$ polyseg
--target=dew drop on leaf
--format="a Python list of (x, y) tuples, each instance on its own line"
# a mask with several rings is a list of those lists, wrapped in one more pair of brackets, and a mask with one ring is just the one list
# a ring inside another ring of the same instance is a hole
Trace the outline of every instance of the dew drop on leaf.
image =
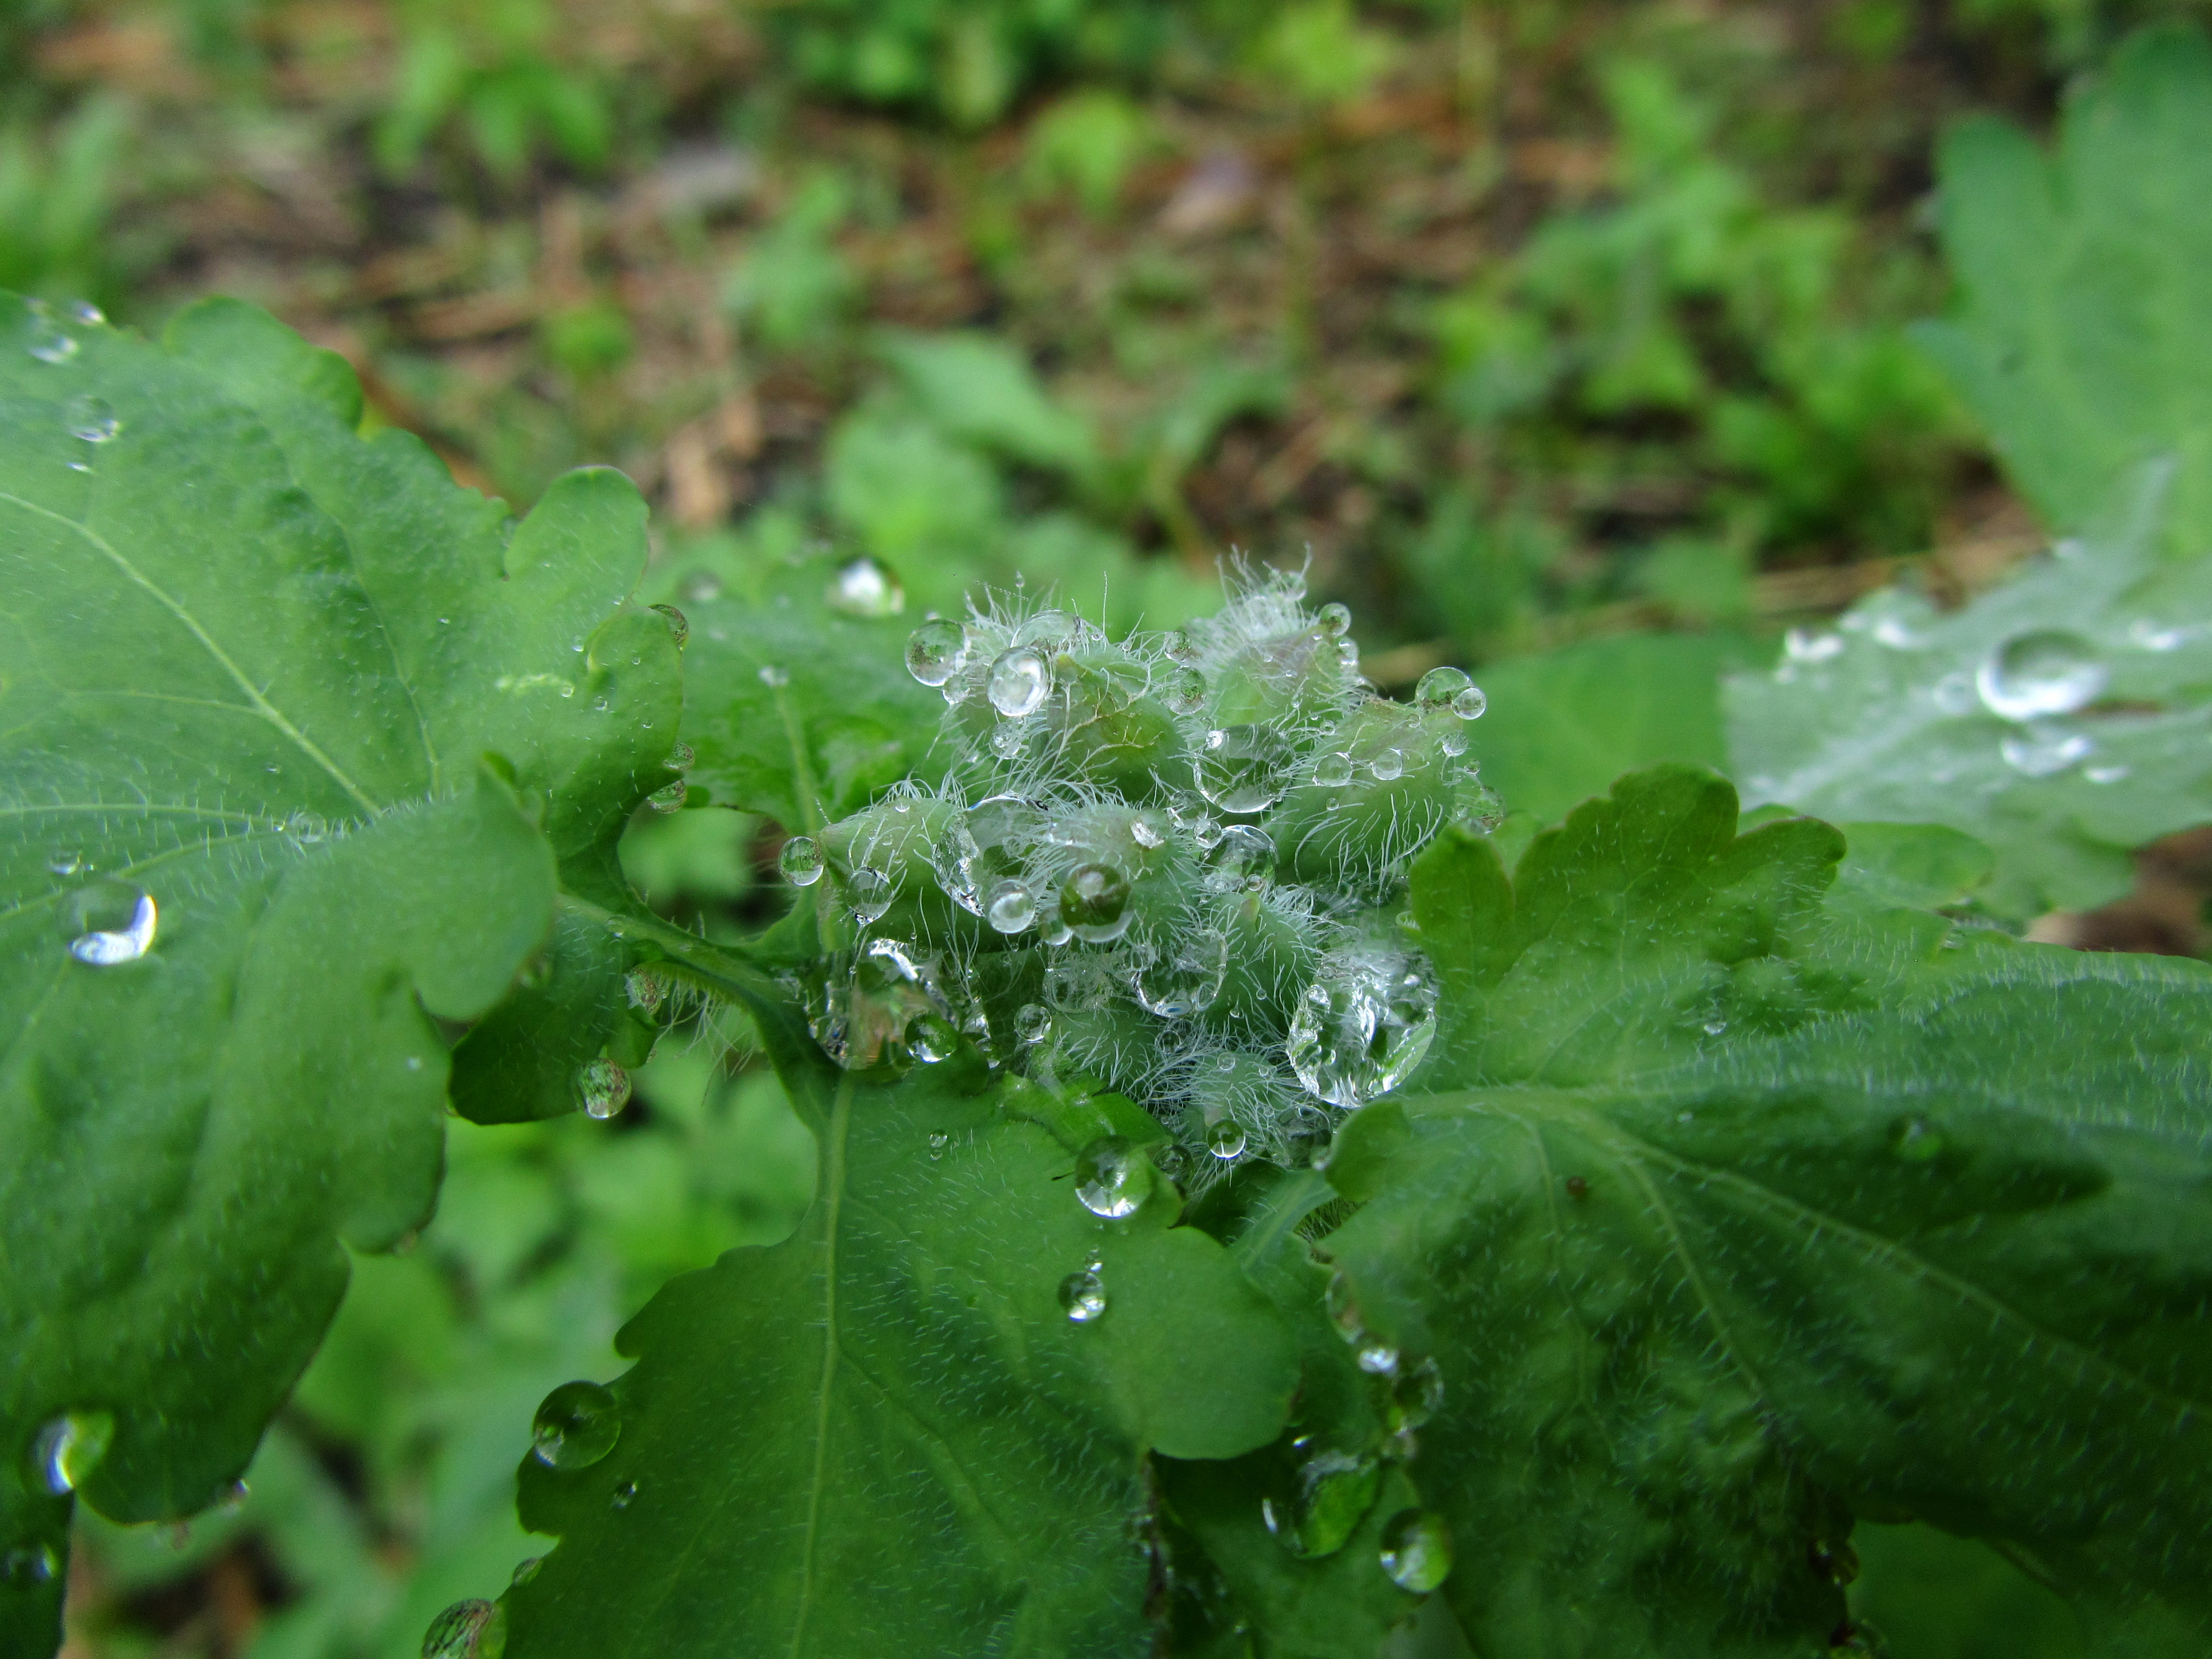
[(1415, 686), (1415, 698), (1423, 708), (1439, 710), (1449, 708), (1455, 698), (1474, 686), (1470, 677), (1456, 667), (1442, 666), (1427, 671)]
[(1401, 750), (1395, 747), (1384, 749), (1369, 762), (1370, 769), (1376, 779), (1383, 781), (1395, 781), (1403, 775), (1405, 769), (1405, 758)]
[(1080, 1323), (1093, 1322), (1103, 1316), (1107, 1307), (1107, 1299), (1100, 1268), (1095, 1264), (1062, 1279), (1058, 1289), (1059, 1303), (1069, 1321)]
[(329, 837), (330, 823), (323, 816), (311, 811), (295, 811), (286, 821), (283, 832), (294, 842), (303, 846), (319, 844)]
[(72, 436), (88, 443), (103, 444), (118, 436), (122, 426), (107, 400), (88, 392), (72, 398), (64, 409), (64, 425)]
[(1129, 831), (1132, 840), (1146, 850), (1156, 850), (1165, 844), (1168, 830), (1164, 816), (1156, 811), (1148, 810), (1134, 814), (1130, 820)]
[(941, 1132), (929, 1133), (927, 1139), (930, 1160), (933, 1162), (941, 1160), (949, 1146), (950, 1134)]
[(1486, 711), (1487, 705), (1486, 696), (1480, 687), (1471, 685), (1455, 696), (1450, 703), (1451, 713), (1462, 721), (1469, 721), (1480, 718)]
[(1256, 878), (1265, 878), (1273, 868), (1276, 849), (1272, 836), (1253, 825), (1232, 825), (1222, 830), (1205, 884), (1214, 891), (1229, 892), (1245, 888)]
[(1431, 1358), (1401, 1370), (1393, 1380), (1386, 1419), (1392, 1431), (1416, 1429), (1425, 1425), (1443, 1406), (1444, 1384), (1436, 1362)]
[(1449, 1575), (1453, 1559), (1449, 1533), (1442, 1517), (1431, 1512), (1408, 1509), (1392, 1516), (1383, 1525), (1379, 1558), (1383, 1571), (1401, 1588), (1414, 1594), (1425, 1594), (1437, 1589)]
[(896, 894), (896, 884), (882, 872), (863, 866), (854, 869), (843, 885), (847, 909), (857, 923), (867, 927), (881, 918), (889, 909)]
[(1050, 1035), (1053, 1024), (1051, 1012), (1041, 1005), (1031, 1003), (1022, 1006), (1015, 1016), (1014, 1025), (1018, 1041), (1024, 1045), (1032, 1045), (1042, 1041)]
[(2039, 720), (2019, 732), (2008, 734), (2000, 742), (2000, 752), (2007, 765), (2026, 776), (2035, 778), (2056, 775), (2086, 758), (2094, 750), (2093, 740), (2085, 734), (2067, 732)]
[(1194, 668), (1182, 665), (1165, 676), (1161, 692), (1162, 700), (1172, 712), (1181, 714), (1194, 714), (1205, 705), (1207, 688), (1204, 675)]
[(669, 989), (668, 982), (660, 972), (647, 965), (630, 969), (624, 976), (625, 1000), (631, 1007), (649, 1017), (656, 1015), (665, 1001)]
[(910, 635), (905, 650), (905, 663), (911, 676), (921, 684), (934, 688), (943, 686), (959, 669), (967, 648), (966, 629), (959, 623), (939, 617), (925, 622)]
[(495, 1602), (473, 1597), (453, 1604), (434, 1620), (425, 1634), (421, 1649), (422, 1659), (499, 1659), (504, 1650), (506, 1636), (504, 1612)]
[(543, 1566), (544, 1557), (541, 1555), (526, 1558), (516, 1565), (510, 1577), (510, 1588), (519, 1587), (528, 1583), (537, 1577)]
[(1195, 761), (1195, 780), (1200, 792), (1213, 805), (1227, 814), (1247, 814), (1262, 811), (1281, 797), (1292, 754), (1289, 740), (1269, 726), (1246, 724), (1216, 729), (1206, 733)]
[(1182, 939), (1169, 941), (1139, 969), (1133, 986), (1139, 1002), (1151, 1013), (1164, 1018), (1180, 1018), (1207, 1011), (1218, 998), (1226, 975), (1228, 949), (1227, 937), (1216, 929), (1201, 928)]
[(592, 1059), (578, 1068), (574, 1081), (575, 1097), (585, 1113), (594, 1119), (607, 1120), (620, 1112), (631, 1097), (631, 1080), (626, 1070), (613, 1060), (602, 1056)]
[(1328, 788), (1340, 788), (1350, 785), (1353, 775), (1352, 764), (1348, 755), (1340, 752), (1333, 752), (1322, 756), (1315, 762), (1312, 779), (1316, 784)]
[(1042, 706), (1052, 686), (1051, 669), (1043, 653), (1030, 646), (1016, 646), (1002, 653), (990, 665), (986, 689), (988, 702), (1000, 715), (1012, 720), (1025, 717)]
[(848, 616), (874, 619), (896, 615), (905, 608), (905, 593), (898, 577), (886, 564), (864, 553), (840, 564), (823, 594), (830, 609)]
[(70, 895), (61, 908), (70, 936), (70, 952), (77, 962), (100, 967), (131, 963), (143, 957), (154, 944), (158, 927), (158, 908), (151, 894), (132, 884), (117, 880), (100, 880)]
[(1262, 1519), (1271, 1534), (1293, 1554), (1305, 1559), (1328, 1556), (1341, 1549), (1375, 1502), (1380, 1489), (1380, 1464), (1376, 1458), (1324, 1449), (1308, 1456), (1297, 1471), (1295, 1492), (1291, 1496), (1271, 1495), (1262, 1500)]
[(27, 1454), (27, 1481), (33, 1489), (60, 1497), (79, 1489), (104, 1458), (113, 1438), (114, 1421), (112, 1413), (99, 1410), (74, 1410), (59, 1414), (43, 1424), (33, 1437)]
[(689, 785), (679, 778), (647, 794), (645, 803), (650, 810), (659, 814), (672, 814), (682, 810), (687, 799)]
[(1340, 603), (1331, 603), (1322, 606), (1316, 616), (1317, 629), (1325, 637), (1338, 638), (1346, 634), (1352, 624), (1352, 615), (1348, 607)]
[(1036, 907), (1035, 893), (1020, 880), (1006, 879), (995, 884), (985, 901), (985, 918), (994, 931), (1006, 935), (1021, 933), (1030, 927), (1036, 919)]
[(1399, 1361), (1399, 1353), (1396, 1348), (1377, 1339), (1364, 1340), (1355, 1349), (1354, 1357), (1360, 1370), (1371, 1375), (1387, 1376), (1395, 1372)]
[(1152, 1191), (1152, 1165), (1131, 1142), (1120, 1136), (1105, 1136), (1091, 1142), (1078, 1154), (1075, 1168), (1075, 1190), (1079, 1201), (1091, 1213), (1109, 1219), (1122, 1218), (1135, 1213)]
[(654, 612), (661, 616), (668, 627), (673, 643), (680, 651), (687, 644), (690, 631), (688, 619), (681, 611), (672, 605), (656, 604), (648, 607)]
[(808, 836), (795, 836), (784, 842), (778, 860), (779, 871), (784, 879), (794, 886), (807, 888), (819, 880), (824, 870), (824, 860), (818, 843)]
[(924, 1012), (910, 1022), (907, 1032), (907, 1042), (915, 1059), (925, 1064), (936, 1064), (950, 1059), (957, 1051), (960, 1039), (958, 1030), (947, 1020), (935, 1012)]
[(1209, 1126), (1206, 1133), (1206, 1151), (1218, 1159), (1232, 1160), (1240, 1157), (1247, 1148), (1249, 1139), (1244, 1127), (1234, 1119), (1224, 1118)]
[(550, 1468), (569, 1472), (590, 1467), (605, 1457), (617, 1443), (622, 1427), (618, 1401), (609, 1389), (591, 1381), (577, 1380), (554, 1388), (538, 1408), (532, 1424), (532, 1455)]
[(611, 1506), (617, 1510), (627, 1510), (635, 1498), (638, 1491), (638, 1484), (633, 1480), (625, 1482), (615, 1488), (611, 1496)]
[(105, 325), (107, 319), (104, 310), (91, 301), (81, 298), (70, 300), (65, 303), (64, 309), (70, 318), (82, 325), (97, 326)]
[(2087, 641), (2066, 630), (2040, 629), (2015, 635), (1998, 646), (1978, 669), (1975, 684), (1982, 702), (1994, 714), (2015, 722), (2073, 713), (2089, 703), (2104, 687), (2108, 675)]
[(34, 322), (27, 349), (29, 355), (35, 360), (52, 365), (64, 364), (74, 358), (80, 349), (79, 341), (48, 320), (40, 319)]
[(49, 854), (46, 866), (52, 874), (60, 877), (69, 877), (79, 874), (86, 868), (86, 861), (82, 853), (74, 850), (57, 849)]

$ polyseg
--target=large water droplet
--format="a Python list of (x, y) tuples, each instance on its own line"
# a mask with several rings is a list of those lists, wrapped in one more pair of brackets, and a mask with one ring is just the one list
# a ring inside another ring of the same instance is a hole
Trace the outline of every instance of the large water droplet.
[(284, 827), (285, 834), (296, 843), (305, 846), (319, 844), (328, 838), (330, 832), (330, 822), (321, 815), (309, 811), (295, 811), (287, 818)]
[(1421, 707), (1434, 710), (1449, 709), (1456, 696), (1474, 687), (1470, 676), (1456, 667), (1441, 666), (1431, 670), (1422, 676), (1415, 689), (1415, 698)]
[(2019, 635), (2002, 643), (1984, 661), (1977, 672), (1976, 685), (1984, 703), (1996, 714), (2014, 721), (2072, 713), (2089, 703), (2105, 686), (2108, 672), (2085, 639), (2063, 630), (2045, 629)]
[(1338, 788), (1348, 786), (1352, 781), (1353, 772), (1352, 763), (1348, 755), (1340, 752), (1323, 754), (1314, 763), (1313, 782), (1323, 787)]
[(1118, 866), (1105, 863), (1089, 863), (1079, 866), (1066, 878), (1060, 890), (1059, 915), (1077, 939), (1093, 944), (1110, 943), (1126, 932), (1133, 916), (1128, 907), (1131, 892), (1130, 880)]
[(33, 1437), (27, 1454), (28, 1485), (58, 1497), (78, 1490), (106, 1455), (113, 1437), (114, 1422), (112, 1413), (99, 1410), (72, 1410), (46, 1420)]
[(1025, 931), (1034, 923), (1036, 913), (1036, 896), (1030, 888), (1019, 880), (1007, 879), (996, 883), (985, 901), (984, 913), (987, 921), (998, 933), (1012, 934)]
[(665, 604), (653, 604), (648, 609), (662, 617), (669, 629), (673, 642), (679, 651), (687, 646), (690, 630), (688, 617), (675, 605)]
[(2050, 776), (2063, 771), (2087, 757), (2095, 747), (2090, 737), (2038, 721), (2022, 731), (2008, 734), (2000, 742), (2000, 752), (2008, 766), (2029, 777)]
[(77, 962), (101, 967), (130, 963), (143, 959), (154, 943), (158, 927), (158, 908), (152, 895), (129, 883), (112, 879), (98, 881), (70, 895), (61, 907), (70, 936), (70, 952)]
[(1442, 1516), (1431, 1512), (1408, 1509), (1391, 1516), (1382, 1528), (1379, 1560), (1385, 1573), (1403, 1589), (1417, 1594), (1426, 1594), (1437, 1589), (1448, 1576), (1453, 1561), (1449, 1532)]
[(1253, 825), (1231, 825), (1222, 831), (1205, 880), (1208, 889), (1219, 892), (1236, 891), (1269, 878), (1274, 867), (1276, 850), (1272, 836)]
[(1294, 754), (1287, 739), (1269, 726), (1238, 725), (1208, 732), (1194, 761), (1197, 787), (1208, 801), (1224, 812), (1241, 815), (1262, 811), (1281, 797)]
[(1157, 811), (1149, 809), (1134, 814), (1129, 821), (1129, 831), (1132, 840), (1146, 850), (1155, 850), (1164, 845), (1168, 836), (1169, 826), (1165, 815)]
[(1042, 653), (1030, 646), (1016, 646), (1001, 653), (991, 665), (985, 690), (991, 705), (1001, 715), (1010, 719), (1023, 718), (1036, 711), (1043, 702), (1052, 686), (1051, 667)]
[(1105, 1136), (1089, 1143), (1078, 1155), (1075, 1168), (1075, 1191), (1079, 1202), (1093, 1214), (1108, 1218), (1122, 1218), (1133, 1214), (1141, 1206), (1152, 1190), (1153, 1173), (1150, 1162), (1129, 1140), (1119, 1136)]
[(1325, 1557), (1340, 1550), (1376, 1499), (1380, 1486), (1380, 1465), (1375, 1459), (1340, 1451), (1322, 1450), (1309, 1455), (1297, 1471), (1295, 1492), (1288, 1497), (1271, 1495), (1262, 1500), (1262, 1518), (1270, 1533), (1294, 1554), (1306, 1559)]
[(434, 1620), (425, 1635), (421, 1649), (422, 1659), (500, 1659), (505, 1647), (506, 1628), (504, 1612), (498, 1603), (473, 1597), (453, 1604)]
[(64, 426), (73, 437), (91, 444), (103, 444), (118, 436), (122, 426), (111, 404), (106, 399), (88, 392), (72, 398), (64, 409)]
[(688, 795), (688, 784), (679, 778), (647, 794), (645, 803), (650, 810), (659, 814), (672, 814), (683, 809)]
[(1380, 781), (1393, 781), (1403, 775), (1405, 769), (1405, 757), (1402, 750), (1394, 746), (1383, 749), (1369, 761), (1369, 767), (1374, 776)]
[(1208, 1126), (1205, 1137), (1206, 1150), (1215, 1158), (1225, 1161), (1233, 1160), (1243, 1155), (1249, 1143), (1249, 1136), (1243, 1126), (1233, 1119), (1224, 1117)]
[(952, 1057), (958, 1051), (960, 1034), (949, 1020), (934, 1012), (924, 1012), (910, 1022), (906, 1033), (908, 1046), (915, 1059), (924, 1064), (939, 1064)]
[(1433, 982), (1418, 960), (1360, 955), (1333, 963), (1298, 1001), (1285, 1047), (1286, 1055), (1304, 1088), (1323, 1101), (1348, 1109), (1388, 1091), (1403, 1081), (1427, 1053), (1436, 1029), (1436, 993)]
[(784, 842), (778, 859), (779, 872), (786, 881), (795, 886), (808, 887), (819, 880), (826, 866), (818, 843), (810, 836), (795, 835)]
[(1225, 979), (1228, 952), (1227, 937), (1215, 929), (1201, 929), (1169, 945), (1138, 970), (1133, 988), (1139, 1002), (1149, 1012), (1164, 1018), (1179, 1018), (1203, 1012), (1213, 1005)]
[(1172, 712), (1180, 714), (1195, 714), (1205, 705), (1207, 689), (1204, 675), (1194, 668), (1182, 666), (1169, 672), (1164, 678), (1161, 688), (1161, 699)]
[(855, 867), (843, 884), (843, 895), (848, 913), (862, 927), (872, 925), (887, 913), (897, 892), (895, 882), (883, 872), (866, 866)]
[(48, 319), (34, 318), (27, 346), (28, 354), (36, 360), (52, 365), (64, 364), (74, 358), (80, 349), (79, 341)]
[(959, 669), (967, 650), (966, 629), (959, 623), (942, 617), (924, 622), (908, 638), (904, 659), (910, 674), (919, 684), (933, 688), (943, 686)]
[(670, 988), (669, 982), (662, 972), (652, 967), (643, 965), (629, 969), (624, 977), (625, 999), (630, 1006), (649, 1018), (656, 1016), (665, 1000)]
[(82, 872), (87, 868), (87, 862), (82, 854), (73, 849), (56, 849), (49, 854), (46, 864), (49, 872), (58, 877), (71, 877)]
[(603, 1120), (613, 1117), (627, 1104), (631, 1094), (631, 1080), (626, 1070), (613, 1060), (602, 1056), (592, 1059), (578, 1068), (573, 1081), (574, 1092), (583, 1110), (592, 1118)]
[(1480, 718), (1486, 711), (1486, 696), (1480, 687), (1471, 685), (1454, 696), (1449, 705), (1452, 714), (1463, 721), (1469, 721)]
[(1394, 1431), (1423, 1427), (1442, 1407), (1445, 1388), (1437, 1363), (1431, 1358), (1401, 1371), (1393, 1381), (1386, 1418), (1388, 1426)]
[(1346, 634), (1352, 623), (1352, 615), (1348, 607), (1340, 603), (1333, 602), (1321, 607), (1316, 617), (1317, 629), (1327, 638), (1338, 638)]
[(1356, 1345), (1354, 1353), (1355, 1361), (1360, 1370), (1374, 1376), (1388, 1376), (1395, 1373), (1399, 1362), (1399, 1352), (1395, 1346), (1379, 1339), (1369, 1337)]
[(1065, 1277), (1058, 1289), (1059, 1303), (1069, 1320), (1081, 1323), (1095, 1322), (1106, 1312), (1107, 1300), (1100, 1269), (1095, 1265)]
[(65, 313), (76, 322), (86, 326), (97, 326), (105, 325), (107, 319), (104, 310), (95, 303), (87, 299), (76, 298), (65, 302), (64, 307)]
[(566, 1471), (585, 1468), (605, 1458), (617, 1442), (622, 1426), (618, 1401), (609, 1389), (591, 1381), (579, 1380), (559, 1385), (544, 1398), (532, 1420), (532, 1452), (538, 1461), (551, 1468)]
[(869, 618), (889, 617), (904, 610), (905, 595), (898, 577), (887, 565), (864, 553), (848, 561), (837, 568), (823, 596), (831, 609), (847, 615)]

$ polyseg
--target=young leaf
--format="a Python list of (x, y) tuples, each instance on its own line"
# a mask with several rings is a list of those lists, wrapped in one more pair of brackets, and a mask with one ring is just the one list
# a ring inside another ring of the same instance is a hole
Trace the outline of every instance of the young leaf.
[(0, 306), (0, 612), (12, 620), (0, 715), (10, 735), (0, 855), (0, 1490), (3, 1623), (50, 1644), (69, 1489), (119, 1521), (190, 1514), (234, 1480), (338, 1302), (348, 1275), (343, 1249), (386, 1249), (426, 1218), (439, 1176), (447, 1048), (436, 1021), (480, 1018), (547, 934), (560, 884), (606, 893), (614, 837), (667, 751), (678, 716), (674, 647), (659, 619), (623, 606), (643, 561), (642, 505), (617, 474), (572, 475), (507, 539), (495, 508), (457, 489), (411, 437), (354, 438), (359, 396), (343, 365), (241, 306), (187, 312), (161, 349), (11, 300)]
[(1433, 1358), (1445, 1390), (1412, 1473), (1449, 1517), (1461, 1568), (1443, 1587), (1477, 1650), (1798, 1654), (1845, 1622), (1846, 1539), (1855, 1511), (1996, 1537), (2090, 1602), (2205, 1638), (2212, 1531), (2212, 1359), (2200, 1315), (2212, 1267), (2206, 1039), (2212, 1032), (2212, 975), (2195, 963), (2074, 955), (1996, 940), (1857, 981), (1828, 1009), (1781, 999), (1787, 1019), (1733, 1018), (1715, 1042), (1681, 1042), (1651, 1016), (1709, 965), (1734, 959), (1770, 982), (1820, 939), (1809, 904), (1836, 850), (1832, 831), (1799, 820), (1735, 838), (1721, 798), (1664, 770), (1624, 784), (1532, 848), (1512, 886), (1466, 837), (1416, 866), (1415, 907), (1428, 939), (1454, 915), (1510, 942), (1440, 957), (1453, 996), (1478, 1000), (1453, 1049), (1465, 1091), (1371, 1105), (1340, 1132), (1328, 1178), (1364, 1207), (1328, 1238), (1353, 1319), (1407, 1358)]
[(2150, 545), (2160, 475), (2145, 477), (2133, 521), (2088, 543), (2067, 543), (1996, 590), (1947, 615), (1903, 590), (1883, 590), (1853, 606), (1835, 633), (1797, 634), (1775, 671), (1734, 676), (1723, 689), (1733, 759), (1748, 804), (1776, 802), (1833, 818), (1945, 824), (1983, 839), (1995, 850), (1997, 867), (1983, 901), (2001, 914), (2024, 918), (2053, 908), (2088, 908), (2127, 889), (2130, 848), (2212, 817), (2212, 775), (2197, 760), (2212, 728), (2212, 633), (2199, 623), (2212, 605), (2212, 561), (2160, 561)]
[(1194, 1228), (1169, 1226), (1174, 1201), (1164, 1181), (1132, 1216), (1104, 1219), (1077, 1200), (1074, 1152), (1040, 1125), (1007, 1116), (973, 1054), (915, 1070), (894, 1086), (833, 1071), (780, 1011), (758, 1009), (784, 1076), (823, 1146), (821, 1189), (793, 1239), (770, 1249), (744, 1249), (665, 1288), (620, 1339), (639, 1364), (611, 1386), (622, 1426), (608, 1453), (580, 1468), (534, 1454), (521, 1472), (524, 1524), (563, 1540), (535, 1575), (507, 1594), (508, 1654), (523, 1659), (703, 1640), (732, 1651), (837, 1656), (879, 1651), (1043, 1655), (1135, 1652), (1147, 1643), (1141, 1461), (1149, 1449), (1186, 1458), (1231, 1457), (1272, 1440), (1281, 1427), (1297, 1372), (1289, 1330), (1218, 1244)]
[(2180, 462), (2166, 545), (2192, 556), (2212, 547), (2212, 48), (2198, 28), (2171, 25), (2136, 33), (2069, 100), (2056, 154), (2047, 158), (2024, 132), (1988, 117), (1964, 122), (1944, 140), (1939, 161), (1944, 246), (1960, 281), (1961, 304), (1953, 321), (1923, 325), (1917, 334), (1993, 437), (2008, 472), (2055, 528), (2082, 531), (2132, 467), (2155, 454), (2174, 453)]

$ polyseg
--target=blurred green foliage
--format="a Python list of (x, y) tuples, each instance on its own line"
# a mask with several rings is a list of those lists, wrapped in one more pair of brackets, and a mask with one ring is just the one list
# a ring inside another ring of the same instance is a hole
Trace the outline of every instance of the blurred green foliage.
[(514, 183), (540, 147), (575, 167), (593, 171), (606, 163), (613, 139), (614, 114), (606, 88), (589, 69), (562, 52), (558, 40), (562, 18), (550, 0), (410, 0), (398, 9), (401, 43), (389, 100), (374, 131), (377, 159), (391, 173), (404, 173), (418, 164), (430, 143), (451, 125), (460, 127), (480, 162), (500, 181)]

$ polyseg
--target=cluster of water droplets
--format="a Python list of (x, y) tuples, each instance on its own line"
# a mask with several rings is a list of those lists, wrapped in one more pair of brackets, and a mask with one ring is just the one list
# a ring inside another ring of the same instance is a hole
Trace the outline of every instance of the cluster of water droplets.
[(1175, 1130), (1182, 1173), (1200, 1181), (1249, 1156), (1289, 1159), (1324, 1136), (1334, 1115), (1400, 1085), (1425, 1054), (1435, 1030), (1436, 987), (1404, 908), (1407, 865), (1449, 822), (1492, 823), (1497, 808), (1468, 755), (1468, 724), (1484, 712), (1483, 693), (1455, 668), (1432, 671), (1410, 704), (1385, 700), (1361, 677), (1346, 607), (1308, 608), (1295, 574), (1240, 574), (1221, 612), (1175, 632), (1114, 639), (1070, 611), (1001, 595), (960, 618), (930, 617), (908, 638), (906, 667), (946, 702), (939, 743), (951, 763), (939, 784), (903, 783), (849, 818), (786, 842), (779, 861), (786, 880), (812, 893), (844, 945), (814, 974), (793, 976), (823, 1049), (848, 1067), (935, 1063), (969, 1042), (988, 1060), (1054, 1086), (1101, 1086), (1138, 1100)]

